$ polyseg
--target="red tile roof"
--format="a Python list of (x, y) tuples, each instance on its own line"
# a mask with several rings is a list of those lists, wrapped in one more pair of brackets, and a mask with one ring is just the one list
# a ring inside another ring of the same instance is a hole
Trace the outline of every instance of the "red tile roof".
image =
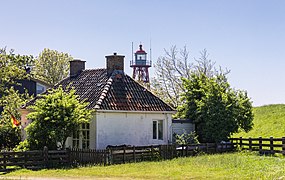
[(80, 100), (85, 100), (91, 104), (87, 107), (91, 109), (104, 110), (145, 111), (174, 111), (170, 106), (165, 103), (130, 77), (120, 71), (114, 71), (110, 77), (107, 76), (107, 69), (92, 69), (90, 70), (83, 70), (78, 76), (74, 77), (69, 77), (61, 81), (57, 86), (62, 85), (64, 89), (69, 85), (75, 89), (77, 95), (79, 95)]

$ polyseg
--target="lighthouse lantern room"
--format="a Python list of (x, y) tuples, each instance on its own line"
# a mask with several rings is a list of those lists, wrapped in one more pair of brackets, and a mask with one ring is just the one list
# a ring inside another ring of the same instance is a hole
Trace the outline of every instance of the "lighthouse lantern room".
[(134, 68), (133, 69), (133, 77), (134, 79), (145, 83), (149, 83), (149, 75), (148, 68), (151, 67), (151, 60), (147, 60), (147, 53), (142, 49), (142, 45), (140, 43), (139, 48), (139, 50), (138, 50), (134, 53), (135, 59), (130, 62), (130, 67)]

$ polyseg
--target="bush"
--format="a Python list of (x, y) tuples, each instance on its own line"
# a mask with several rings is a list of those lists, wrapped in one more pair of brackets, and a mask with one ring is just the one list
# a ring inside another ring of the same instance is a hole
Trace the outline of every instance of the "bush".
[(177, 134), (174, 133), (175, 143), (179, 145), (194, 144), (199, 144), (198, 137), (195, 132), (193, 132), (187, 133), (184, 129), (183, 132), (181, 135)]

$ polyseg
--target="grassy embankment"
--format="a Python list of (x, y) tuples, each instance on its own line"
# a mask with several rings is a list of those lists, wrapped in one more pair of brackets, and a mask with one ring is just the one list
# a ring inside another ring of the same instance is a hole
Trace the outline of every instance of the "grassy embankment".
[(249, 133), (241, 132), (233, 135), (233, 137), (254, 137), (254, 138), (258, 137), (262, 137), (267, 138), (271, 136), (276, 138), (285, 137), (285, 104), (278, 104), (274, 105), (268, 105), (259, 107), (255, 107), (253, 111), (254, 111), (254, 122), (253, 120), (254, 126), (253, 128)]

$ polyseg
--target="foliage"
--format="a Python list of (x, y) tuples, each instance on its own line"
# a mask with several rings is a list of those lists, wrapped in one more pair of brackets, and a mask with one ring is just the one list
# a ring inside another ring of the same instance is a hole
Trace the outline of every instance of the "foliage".
[(254, 117), (253, 122), (254, 125), (252, 129), (248, 132), (241, 132), (233, 134), (233, 137), (252, 137), (256, 138), (258, 137), (262, 137), (266, 138), (271, 136), (275, 138), (280, 138), (285, 136), (285, 104), (275, 104), (273, 105), (267, 105), (253, 108)]
[(18, 108), (30, 99), (30, 96), (27, 94), (29, 93), (19, 94), (17, 90), (16, 92), (13, 87), (10, 87), (10, 89), (6, 89), (4, 93), (5, 95), (0, 100), (0, 106), (4, 107), (4, 109), (1, 113), (0, 124), (0, 148), (10, 149), (14, 147), (20, 142), (21, 138), (20, 133), (20, 128), (22, 127), (12, 128), (11, 117), (11, 113), (18, 120), (20, 120), (20, 113), (18, 112)]
[(5, 178), (13, 178), (13, 179), (22, 177), (43, 179), (47, 178), (82, 179), (102, 179), (106, 178), (113, 179), (280, 179), (284, 178), (285, 170), (285, 159), (277, 157), (269, 157), (261, 156), (249, 153), (228, 153), (226, 154), (206, 155), (193, 157), (181, 158), (174, 158), (176, 159), (166, 161), (150, 162), (130, 163), (113, 166), (95, 166), (65, 169), (53, 169), (36, 171), (24, 169), (11, 172), (2, 176)]
[[(2, 48), (0, 51), (0, 109), (1, 113), (0, 118), (0, 148), (8, 149), (12, 148), (17, 144), (18, 144), (21, 138), (20, 135), (20, 128), (12, 128), (11, 120), (11, 116), (10, 111), (19, 121), (20, 115), (17, 110), (29, 97), (27, 94), (20, 95), (17, 91), (14, 90), (13, 85), (18, 85), (17, 81), (25, 78), (29, 78), (29, 74), (26, 73), (30, 65), (33, 64), (33, 57), (24, 55), (15, 55), (13, 50), (7, 53), (6, 48)], [(4, 109), (2, 112), (2, 107)]]
[(65, 139), (78, 129), (79, 124), (88, 122), (91, 117), (91, 110), (86, 109), (88, 103), (84, 102), (79, 102), (78, 97), (75, 93), (75, 89), (72, 89), (67, 92), (60, 86), (57, 89), (49, 90), (47, 94), (41, 95), (39, 99), (35, 103), (35, 105), (31, 106), (32, 111), (27, 117), (33, 122), (27, 126), (28, 145), (30, 149), (43, 149), (44, 146), (46, 146), (50, 149), (57, 149), (59, 142), (60, 147), (64, 147)]
[(252, 111), (252, 104), (245, 91), (235, 90), (231, 88), (225, 75), (221, 73), (219, 74), (214, 74), (210, 77), (201, 72), (192, 72), (190, 79), (183, 78), (183, 85), (187, 91), (183, 95), (184, 104), (179, 107), (179, 115), (184, 118), (191, 119), (195, 122), (197, 133), (201, 142), (218, 142), (224, 140), (240, 130), (249, 131), (252, 127), (253, 114)]
[(35, 77), (43, 81), (52, 85), (54, 85), (60, 81), (68, 75), (69, 71), (69, 62), (73, 59), (69, 54), (61, 52), (59, 52), (56, 50), (45, 49), (39, 54), (39, 56), (36, 61), (34, 71)]
[(15, 55), (11, 49), (9, 53), (7, 53), (5, 48), (1, 48), (3, 49), (0, 49), (0, 93), (3, 98), (3, 94), (4, 94), (6, 89), (11, 85), (16, 84), (17, 80), (23, 79), (28, 77), (30, 75), (26, 73), (31, 64), (33, 64), (34, 60), (32, 56), (22, 55)]
[(20, 129), (18, 128), (12, 128), (11, 125), (1, 125), (0, 128), (0, 149), (3, 150), (3, 149), (10, 150), (20, 143), (21, 139), (20, 133)]
[(174, 134), (175, 142), (175, 143), (180, 145), (193, 144), (199, 144), (198, 137), (195, 132), (193, 132), (187, 133), (184, 129), (184, 131), (181, 135), (177, 134)]

